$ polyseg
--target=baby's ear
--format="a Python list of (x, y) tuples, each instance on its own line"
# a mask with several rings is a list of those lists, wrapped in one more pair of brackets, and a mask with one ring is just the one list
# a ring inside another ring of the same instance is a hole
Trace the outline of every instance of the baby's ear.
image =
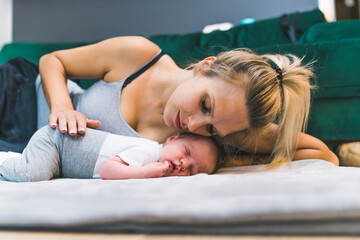
[(177, 133), (169, 137), (166, 141), (166, 143), (176, 139), (180, 137), (180, 133)]

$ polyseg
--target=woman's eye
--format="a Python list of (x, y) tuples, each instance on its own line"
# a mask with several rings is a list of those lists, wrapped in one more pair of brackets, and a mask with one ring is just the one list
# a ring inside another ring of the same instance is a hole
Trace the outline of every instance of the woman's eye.
[(208, 106), (207, 105), (206, 97), (205, 99), (204, 97), (201, 101), (201, 109), (203, 113), (210, 113), (210, 107)]

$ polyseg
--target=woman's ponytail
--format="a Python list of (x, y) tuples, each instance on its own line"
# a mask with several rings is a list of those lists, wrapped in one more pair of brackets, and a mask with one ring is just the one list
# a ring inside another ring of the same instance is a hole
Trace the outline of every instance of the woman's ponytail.
[(273, 161), (270, 163), (269, 168), (275, 168), (283, 163), (291, 160), (294, 155), (300, 132), (305, 130), (306, 128), (310, 108), (311, 90), (313, 87), (310, 83), (310, 79), (313, 75), (313, 73), (308, 66), (301, 66), (301, 59), (293, 55), (263, 55), (262, 57), (270, 63), (270, 65), (274, 64), (273, 69), (276, 76), (279, 87), (280, 102), (276, 121), (278, 125), (277, 140), (276, 140), (272, 156)]

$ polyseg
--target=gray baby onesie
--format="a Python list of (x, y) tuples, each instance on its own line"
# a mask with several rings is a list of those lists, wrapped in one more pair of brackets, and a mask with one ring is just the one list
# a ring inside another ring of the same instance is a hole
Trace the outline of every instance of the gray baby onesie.
[[(58, 177), (75, 178), (92, 178), (95, 164), (103, 143), (109, 133), (88, 128), (86, 135), (69, 136), (68, 134), (63, 134), (57, 129), (53, 129), (49, 126), (45, 126), (37, 131), (32, 137), (23, 152), (20, 159), (14, 157), (6, 160), (0, 165), (0, 180), (19, 182), (32, 181), (40, 181)], [(85, 136), (90, 134), (89, 138)]]
[(63, 134), (57, 129), (53, 129), (49, 126), (45, 126), (37, 131), (30, 140), (22, 154), (5, 152), (0, 152), (0, 180), (15, 181), (15, 182), (48, 180), (54, 178), (60, 177), (71, 178), (99, 178), (99, 170), (104, 162), (111, 157), (118, 156), (130, 166), (143, 166), (158, 161), (162, 145), (149, 139), (110, 134), (99, 130), (87, 129), (86, 134), (84, 135), (69, 136), (68, 134)]

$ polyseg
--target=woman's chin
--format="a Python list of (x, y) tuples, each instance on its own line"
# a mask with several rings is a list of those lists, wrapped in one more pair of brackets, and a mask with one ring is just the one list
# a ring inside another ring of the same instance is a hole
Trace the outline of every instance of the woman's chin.
[(163, 116), (163, 120), (166, 126), (168, 127), (172, 127), (171, 124), (172, 126), (172, 122), (170, 118), (166, 116), (169, 116), (164, 112)]
[(173, 121), (170, 117), (167, 117), (164, 115), (163, 119), (166, 126), (170, 128), (176, 128)]

